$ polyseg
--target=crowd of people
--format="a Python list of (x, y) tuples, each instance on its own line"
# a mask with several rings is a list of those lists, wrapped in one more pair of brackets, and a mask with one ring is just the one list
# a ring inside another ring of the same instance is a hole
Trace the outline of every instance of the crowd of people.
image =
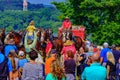
[[(78, 51), (76, 50), (75, 46), (76, 44), (71, 40), (66, 40), (63, 45), (64, 45), (60, 53), (60, 57), (57, 50), (52, 48), (52, 43), (48, 38), (46, 42), (47, 44), (45, 51), (46, 53), (46, 57), (45, 62), (38, 63), (36, 59), (39, 57), (39, 53), (35, 50), (32, 50), (32, 49), (28, 52), (27, 53), (23, 45), (18, 51), (14, 41), (13, 35), (9, 35), (9, 36), (5, 42), (5, 46), (4, 47), (1, 43), (0, 46), (0, 80), (120, 80), (120, 50), (117, 50), (115, 45), (112, 45), (110, 48), (107, 42), (104, 43), (103, 46), (95, 46), (91, 44), (86, 44), (85, 46), (81, 46)], [(28, 38), (32, 39), (33, 40), (34, 38), (30, 36), (33, 35), (33, 31), (37, 28), (30, 26), (33, 25), (33, 21), (27, 29), (30, 31)], [(70, 28), (71, 24), (69, 21), (69, 18), (65, 18), (67, 22), (63, 23), (63, 29), (66, 28), (68, 31)], [(68, 21), (69, 23), (67, 24)], [(28, 58), (29, 56), (29, 60)]]

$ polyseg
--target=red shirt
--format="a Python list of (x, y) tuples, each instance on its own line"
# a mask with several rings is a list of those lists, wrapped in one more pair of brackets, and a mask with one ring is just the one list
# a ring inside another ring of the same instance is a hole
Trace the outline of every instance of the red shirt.
[(67, 46), (63, 47), (62, 51), (61, 52), (64, 56), (64, 60), (68, 59), (67, 58), (66, 52), (70, 50), (74, 53), (75, 56), (76, 52), (76, 49), (74, 45), (70, 45), (72, 46)]
[(48, 51), (50, 51), (51, 48), (52, 50), (52, 44), (53, 43), (49, 42), (46, 47), (46, 50), (45, 51), (47, 55)]
[(69, 29), (72, 25), (70, 21), (64, 21), (62, 24), (62, 25), (65, 29)]

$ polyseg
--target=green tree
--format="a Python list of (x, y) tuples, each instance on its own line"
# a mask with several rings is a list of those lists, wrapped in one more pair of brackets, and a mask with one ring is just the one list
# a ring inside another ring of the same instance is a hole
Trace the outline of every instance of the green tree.
[(63, 18), (65, 16), (69, 16), (71, 19), (73, 23), (74, 24), (78, 25), (82, 25), (86, 26), (87, 34), (92, 34), (90, 33), (94, 34), (92, 36), (92, 41), (95, 42), (96, 42), (101, 45), (102, 43), (106, 41), (110, 43), (111, 44), (113, 43), (120, 46), (120, 39), (118, 38), (120, 35), (119, 33), (120, 29), (120, 23), (119, 25), (120, 17), (120, 10), (119, 3), (120, 5), (120, 0), (66, 0), (66, 2), (65, 3), (61, 2), (53, 2), (53, 3), (56, 7), (58, 9), (63, 13), (60, 16), (60, 18)]

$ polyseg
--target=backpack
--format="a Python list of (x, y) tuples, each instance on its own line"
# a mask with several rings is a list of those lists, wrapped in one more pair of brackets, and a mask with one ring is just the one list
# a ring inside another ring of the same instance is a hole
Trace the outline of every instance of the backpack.
[(8, 75), (8, 64), (7, 64), (8, 62), (8, 58), (6, 56), (4, 60), (1, 64), (0, 62), (0, 80), (2, 78), (6, 78)]

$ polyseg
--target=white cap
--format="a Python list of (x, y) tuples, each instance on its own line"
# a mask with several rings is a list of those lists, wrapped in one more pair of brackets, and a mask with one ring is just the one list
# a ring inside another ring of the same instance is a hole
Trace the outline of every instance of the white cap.
[(108, 43), (106, 42), (104, 42), (103, 46), (106, 47), (108, 47)]
[(18, 55), (21, 56), (25, 55), (24, 54), (24, 52), (23, 51), (19, 51)]

